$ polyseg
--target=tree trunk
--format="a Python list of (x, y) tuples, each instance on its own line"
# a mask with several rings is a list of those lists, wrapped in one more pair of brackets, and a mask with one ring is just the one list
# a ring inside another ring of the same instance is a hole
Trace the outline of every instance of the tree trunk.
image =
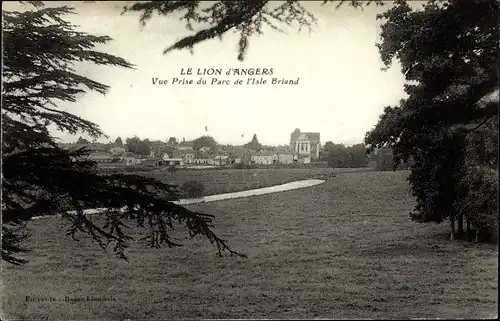
[(479, 230), (480, 229), (476, 230), (475, 241), (477, 243), (479, 243)]
[(464, 229), (463, 218), (463, 214), (459, 214), (458, 217), (458, 233), (457, 233), (460, 238), (462, 238), (464, 234)]
[(470, 241), (471, 232), (470, 227), (470, 220), (468, 219), (466, 220), (467, 230), (467, 236)]
[(453, 241), (455, 238), (455, 223), (454, 218), (450, 218), (451, 228), (452, 232), (451, 230), (450, 241)]

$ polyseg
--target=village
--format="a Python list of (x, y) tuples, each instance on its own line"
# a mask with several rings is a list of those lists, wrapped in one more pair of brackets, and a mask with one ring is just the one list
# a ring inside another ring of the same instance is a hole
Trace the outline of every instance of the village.
[[(290, 135), (289, 145), (273, 146), (264, 146), (259, 144), (255, 135), (251, 142), (242, 146), (224, 145), (217, 144), (208, 136), (203, 136), (198, 139), (209, 138), (205, 144), (196, 144), (193, 140), (189, 141), (183, 140), (179, 142), (175, 137), (170, 137), (166, 142), (156, 141), (148, 142), (149, 148), (149, 154), (133, 152), (130, 147), (122, 143), (117, 144), (113, 143), (109, 144), (90, 143), (87, 147), (90, 151), (88, 159), (94, 161), (101, 167), (145, 166), (149, 167), (172, 166), (191, 168), (225, 167), (241, 165), (264, 165), (281, 164), (285, 165), (296, 164), (309, 164), (319, 160), (321, 147), (320, 132), (302, 132), (296, 128)], [(75, 147), (76, 144), (65, 144), (67, 148)]]

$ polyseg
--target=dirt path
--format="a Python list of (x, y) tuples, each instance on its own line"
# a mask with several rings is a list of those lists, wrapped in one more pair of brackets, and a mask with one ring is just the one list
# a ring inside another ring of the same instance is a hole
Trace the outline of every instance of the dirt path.
[[(185, 199), (181, 199), (172, 203), (183, 205), (202, 203), (218, 201), (239, 198), (245, 197), (262, 195), (286, 191), (298, 189), (317, 185), (325, 182), (325, 180), (317, 179), (309, 179), (305, 180), (301, 180), (273, 186), (242, 191), (206, 196), (199, 198)], [(88, 209), (83, 211), (85, 215), (97, 214), (105, 209)], [(55, 217), (51, 215), (39, 216), (31, 218), (34, 220), (44, 218)]]
[(320, 184), (325, 182), (324, 180), (316, 179), (309, 179), (305, 180), (296, 181), (274, 186), (254, 189), (237, 192), (233, 192), (190, 199), (182, 199), (173, 203), (181, 205), (193, 204), (211, 202), (230, 199), (253, 196), (262, 195), (280, 192), (302, 188), (308, 187)]

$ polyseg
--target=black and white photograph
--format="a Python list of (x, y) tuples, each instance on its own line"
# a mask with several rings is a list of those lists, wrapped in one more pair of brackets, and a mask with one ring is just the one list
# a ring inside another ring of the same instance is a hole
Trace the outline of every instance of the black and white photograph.
[(194, 1), (6, 1), (2, 2), (1, 191), (1, 320), (191, 320), (498, 319), (499, 89), (500, 81), (500, 0), (470, 0)]

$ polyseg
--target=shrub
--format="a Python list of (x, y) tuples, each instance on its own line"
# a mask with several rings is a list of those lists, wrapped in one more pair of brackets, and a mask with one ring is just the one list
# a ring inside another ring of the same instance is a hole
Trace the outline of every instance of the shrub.
[(247, 169), (248, 167), (245, 163), (241, 162), (239, 163), (235, 163), (234, 166), (235, 169)]
[(202, 196), (203, 192), (204, 192), (205, 188), (203, 184), (197, 181), (192, 180), (192, 181), (185, 182), (182, 186), (183, 195), (188, 198), (193, 198)]

